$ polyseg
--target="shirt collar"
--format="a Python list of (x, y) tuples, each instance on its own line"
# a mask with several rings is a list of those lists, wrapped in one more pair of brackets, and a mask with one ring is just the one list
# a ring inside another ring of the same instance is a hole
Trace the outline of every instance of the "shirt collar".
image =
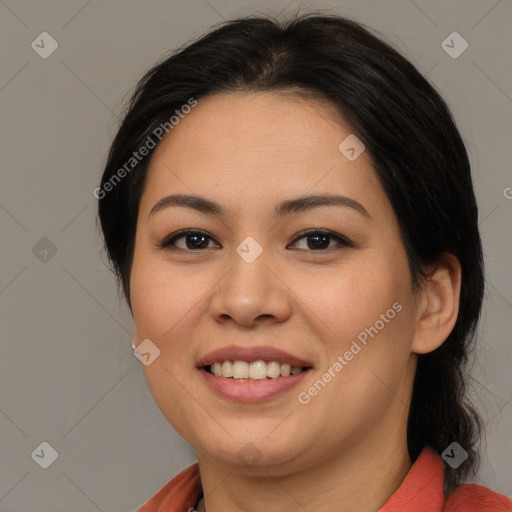
[(425, 447), (416, 460), (400, 486), (379, 510), (378, 512), (441, 512), (444, 510), (445, 498), (443, 490), (444, 484), (444, 474), (445, 468), (443, 460), (429, 448)]
[[(379, 510), (378, 512), (443, 512), (445, 500), (443, 491), (444, 479), (444, 463), (440, 457), (428, 448), (424, 448), (400, 486)], [(198, 501), (202, 494), (201, 480), (198, 464), (196, 463), (182, 471), (136, 512), (180, 512), (196, 507)]]

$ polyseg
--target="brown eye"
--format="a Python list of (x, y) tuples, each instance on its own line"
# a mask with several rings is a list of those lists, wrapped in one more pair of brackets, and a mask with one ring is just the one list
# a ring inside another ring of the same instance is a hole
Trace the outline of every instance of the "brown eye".
[[(206, 233), (201, 231), (188, 229), (172, 235), (164, 240), (160, 245), (162, 249), (190, 251), (194, 252), (207, 249), (210, 241), (214, 241), (212, 237)], [(348, 239), (334, 232), (322, 230), (312, 230), (299, 233), (300, 236), (296, 237), (292, 245), (297, 244), (298, 240), (307, 239), (307, 247), (299, 250), (308, 250), (317, 252), (321, 252), (333, 249), (330, 245), (332, 241), (336, 242), (338, 246), (345, 246), (352, 247), (353, 245)], [(184, 238), (184, 243), (181, 247), (177, 245), (177, 241)]]
[[(160, 245), (161, 248), (188, 250), (194, 251), (195, 250), (203, 250), (208, 248), (209, 240), (213, 240), (210, 236), (203, 232), (195, 230), (185, 230), (171, 236), (171, 238), (166, 238)], [(181, 247), (176, 245), (176, 241), (181, 239), (185, 240), (184, 246)]]
[(299, 240), (306, 239), (307, 241), (307, 250), (318, 251), (324, 251), (333, 248), (329, 246), (331, 241), (333, 240), (339, 245), (352, 247), (353, 245), (349, 240), (339, 234), (323, 230), (312, 230), (314, 231), (302, 232), (301, 235), (294, 240), (293, 244), (296, 244)]

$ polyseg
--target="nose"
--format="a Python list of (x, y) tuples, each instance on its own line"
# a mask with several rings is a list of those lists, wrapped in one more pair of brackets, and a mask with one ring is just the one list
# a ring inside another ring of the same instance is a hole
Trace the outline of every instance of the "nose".
[(290, 317), (292, 309), (290, 291), (281, 277), (276, 266), (271, 260), (270, 255), (264, 250), (256, 260), (248, 262), (234, 250), (230, 258), (230, 268), (215, 290), (210, 306), (210, 312), (213, 318), (219, 323), (234, 322), (245, 327), (253, 327), (259, 323), (270, 324), (283, 322)]

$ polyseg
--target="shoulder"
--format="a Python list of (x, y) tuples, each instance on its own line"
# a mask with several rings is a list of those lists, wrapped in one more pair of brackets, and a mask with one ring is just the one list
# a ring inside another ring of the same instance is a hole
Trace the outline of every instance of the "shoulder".
[(445, 512), (512, 512), (512, 500), (504, 495), (493, 491), (484, 486), (473, 484), (463, 484), (452, 492), (448, 497), (446, 501)]
[(201, 485), (199, 469), (197, 463), (188, 467), (178, 474), (137, 510), (137, 512), (170, 512), (186, 510), (195, 506), (199, 497), (201, 490)]

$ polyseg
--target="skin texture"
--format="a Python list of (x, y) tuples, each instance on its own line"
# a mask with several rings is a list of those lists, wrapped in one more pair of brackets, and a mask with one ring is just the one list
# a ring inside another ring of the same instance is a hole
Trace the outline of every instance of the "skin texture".
[[(352, 131), (329, 103), (285, 93), (244, 93), (216, 94), (199, 100), (197, 105), (161, 142), (152, 157), (140, 205), (131, 278), (131, 296), (137, 343), (149, 337), (162, 353), (151, 365), (143, 367), (149, 388), (160, 410), (178, 433), (196, 449), (208, 512), (305, 510), (326, 511), (377, 511), (400, 485), (411, 466), (406, 443), (406, 426), (417, 354), (429, 352), (443, 343), (457, 320), (461, 269), (455, 257), (444, 255), (421, 290), (413, 291), (408, 263), (394, 212), (377, 178), (367, 151), (351, 162), (337, 148)], [(295, 388), (259, 404), (242, 404), (220, 397), (210, 389), (196, 367), (198, 359), (214, 349), (231, 345), (272, 345), (313, 363), (313, 371)], [(403, 308), (332, 379), (308, 404), (301, 404), (296, 397), (316, 382), (349, 348), (359, 333), (374, 325), (397, 301)], [(275, 203), (306, 194), (340, 193), (362, 203), (372, 219), (348, 207), (324, 206), (277, 219), (272, 215)], [(149, 216), (150, 210), (162, 197), (177, 193), (200, 195), (222, 204), (226, 216), (209, 215), (184, 207), (169, 207)], [(296, 239), (298, 231), (318, 228), (331, 231), (350, 239), (352, 247), (328, 238), (321, 250), (306, 238)], [(208, 233), (200, 250), (187, 237), (176, 240), (176, 250), (159, 248), (159, 243), (170, 235), (188, 227)], [(250, 235), (264, 250), (250, 265), (235, 250)], [(261, 457), (255, 466), (246, 466), (237, 453), (250, 441)]]

